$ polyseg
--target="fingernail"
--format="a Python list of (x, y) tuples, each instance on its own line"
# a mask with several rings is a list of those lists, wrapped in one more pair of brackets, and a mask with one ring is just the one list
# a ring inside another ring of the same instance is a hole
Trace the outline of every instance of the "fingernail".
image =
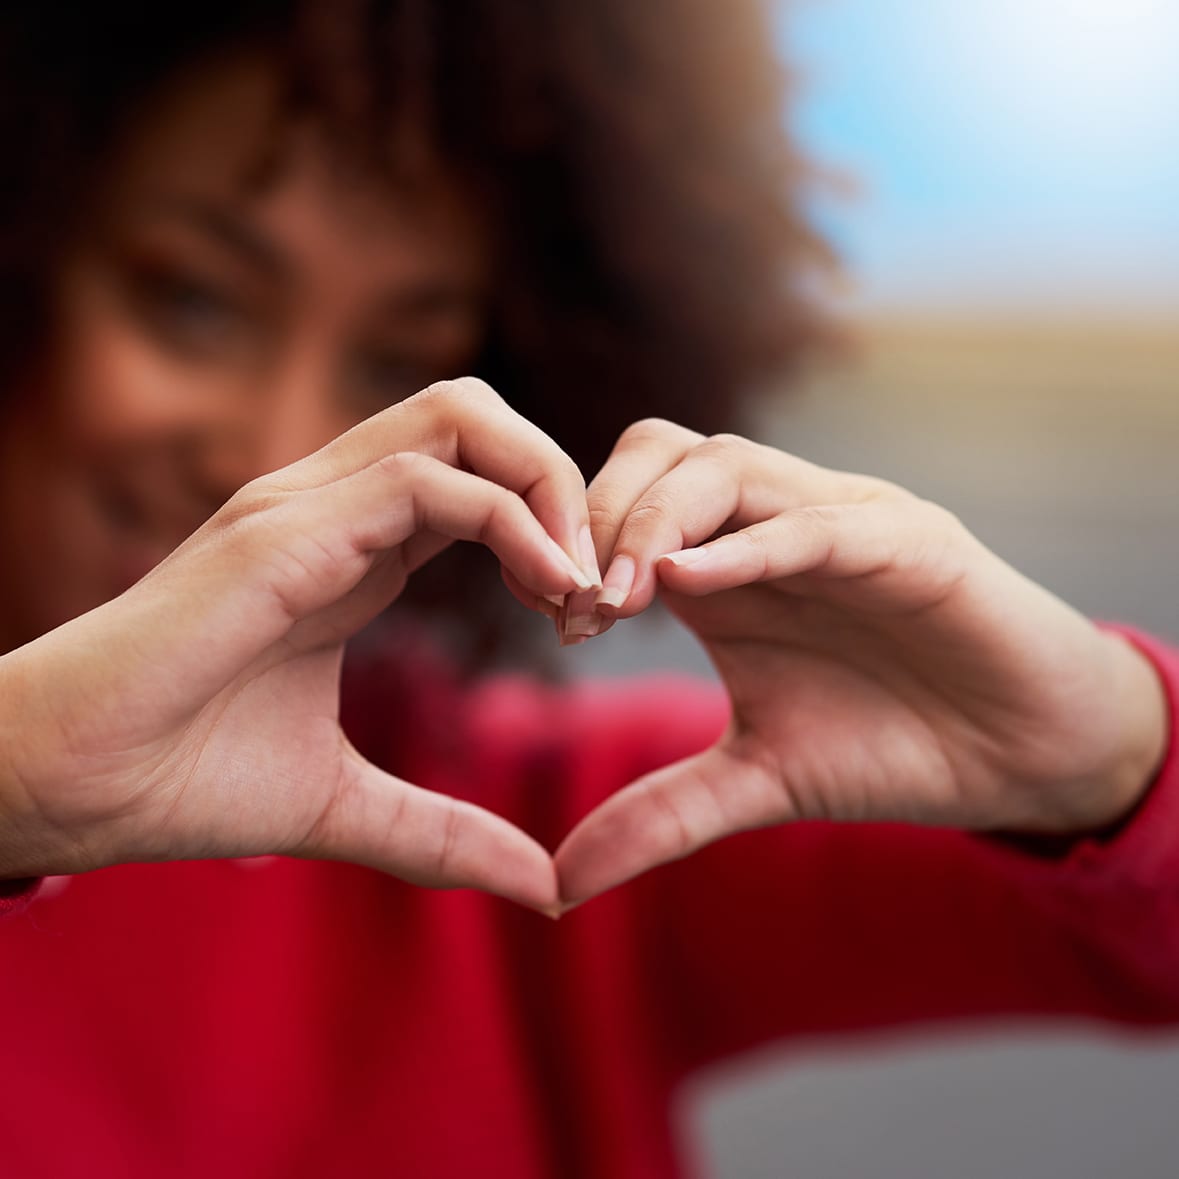
[(543, 599), (558, 609), (564, 606), (566, 595), (560, 594), (548, 594), (541, 595)]
[(561, 547), (556, 541), (549, 537), (548, 541), (559, 562), (572, 578), (577, 589), (582, 591), (594, 588), (599, 582), (588, 580), (585, 574), (578, 565)]
[(659, 559), (669, 562), (677, 567), (688, 567), (698, 565), (702, 563), (713, 555), (711, 550), (707, 548), (691, 548), (661, 555)]
[(597, 634), (601, 625), (601, 617), (597, 615), (595, 606), (596, 592), (592, 590), (570, 594), (566, 607), (566, 615), (564, 625), (564, 635), (589, 637)]
[(619, 555), (613, 559), (603, 580), (603, 588), (598, 593), (595, 599), (595, 605), (599, 608), (604, 606), (616, 609), (621, 608), (629, 595), (633, 586), (636, 569), (634, 560), (626, 555)]
[(541, 596), (536, 599), (536, 610), (541, 613), (551, 620), (556, 621), (560, 611), (559, 606), (553, 603), (548, 596)]
[(556, 903), (550, 906), (537, 906), (536, 911), (556, 922), (563, 915), (563, 907), (560, 903)]
[(602, 586), (602, 580), (591, 530), (588, 525), (584, 525), (579, 534), (579, 552), (581, 564), (584, 573), (589, 579), (589, 586), (596, 588)]

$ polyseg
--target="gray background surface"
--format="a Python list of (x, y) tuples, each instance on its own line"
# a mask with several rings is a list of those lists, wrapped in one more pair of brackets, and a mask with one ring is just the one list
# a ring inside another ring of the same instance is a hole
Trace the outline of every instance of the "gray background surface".
[[(951, 508), (1000, 555), (1091, 615), (1131, 622), (1179, 640), (1179, 330), (1099, 324), (876, 324), (855, 363), (815, 375), (799, 392), (770, 401), (749, 432), (819, 463), (885, 476)], [(773, 1047), (699, 1079), (683, 1096), (683, 1125), (703, 1175), (730, 1179), (1057, 1179), (1169, 1179), (1179, 1174), (1179, 1028), (1130, 1035), (1099, 1025), (1022, 1024)], [(671, 621), (656, 622), (619, 640), (619, 629), (567, 654), (577, 671), (591, 674), (674, 665), (708, 672), (707, 661)]]

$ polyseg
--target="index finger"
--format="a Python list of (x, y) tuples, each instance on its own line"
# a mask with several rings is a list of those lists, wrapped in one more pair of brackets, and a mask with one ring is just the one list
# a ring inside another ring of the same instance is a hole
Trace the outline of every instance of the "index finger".
[(593, 556), (585, 482), (576, 464), (547, 434), (512, 409), (489, 385), (473, 376), (439, 382), (360, 423), (313, 454), (278, 473), (284, 485), (300, 488), (319, 486), (345, 477), (393, 453), (416, 451), (489, 480), (521, 496), (544, 527), (596, 585), (601, 579)]
[(588, 487), (587, 498), (596, 557), (605, 573), (601, 590), (572, 594), (558, 626), (566, 636), (593, 635), (607, 628), (615, 613), (630, 594), (636, 579), (636, 564), (628, 554), (614, 561), (615, 545), (631, 510), (652, 485), (679, 463), (683, 456), (702, 441), (704, 435), (663, 419), (646, 419), (630, 425), (619, 438), (607, 461)]

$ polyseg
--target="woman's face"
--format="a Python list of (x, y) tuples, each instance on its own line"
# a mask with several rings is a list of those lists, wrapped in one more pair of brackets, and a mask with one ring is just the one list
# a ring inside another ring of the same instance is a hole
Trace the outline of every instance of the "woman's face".
[(487, 270), (483, 234), (453, 187), (440, 182), (413, 200), (339, 174), (311, 130), (290, 129), (270, 178), (259, 184), (258, 163), (274, 139), (275, 88), (264, 68), (243, 65), (176, 87), (128, 137), (82, 235), (56, 276), (48, 347), (25, 387), (12, 399), (0, 433), (0, 648), (22, 642), (123, 591), (172, 549), (246, 481), (303, 456), (362, 419), (434, 380), (469, 368), (482, 341)]

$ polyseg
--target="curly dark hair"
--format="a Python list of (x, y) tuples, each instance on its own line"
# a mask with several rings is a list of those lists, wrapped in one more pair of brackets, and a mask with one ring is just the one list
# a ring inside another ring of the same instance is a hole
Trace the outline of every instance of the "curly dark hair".
[(37, 345), (44, 279), (104, 160), (131, 119), (179, 72), (242, 50), (265, 52), (279, 68), (291, 113), (315, 120), (351, 164), (396, 183), (412, 183), (412, 164), (403, 149), (408, 127), (472, 189), (486, 214), (499, 266), (481, 371), (516, 407), (558, 440), (589, 474), (598, 468), (621, 429), (640, 416), (665, 416), (707, 433), (732, 428), (744, 392), (783, 375), (825, 331), (809, 293), (829, 258), (801, 215), (799, 193), (809, 174), (785, 131), (786, 76), (772, 49), (769, 14), (761, 0), (234, 0), (112, 0), (91, 6), (12, 1), (0, 9), (0, 137), (9, 171), (0, 196), (0, 357), (12, 366)]

